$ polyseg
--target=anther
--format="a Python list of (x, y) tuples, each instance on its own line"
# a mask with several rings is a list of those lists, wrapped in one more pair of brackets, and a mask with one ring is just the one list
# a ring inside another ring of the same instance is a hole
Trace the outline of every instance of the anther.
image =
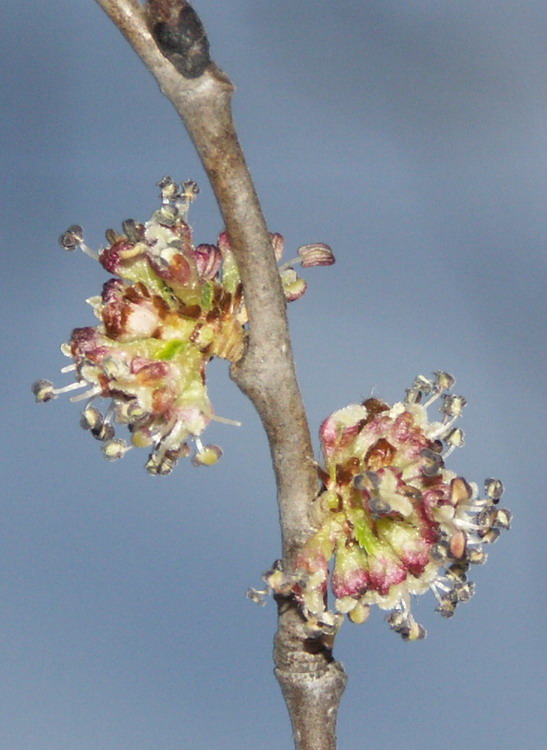
[(484, 532), (478, 532), (482, 542), (485, 543), (492, 544), (496, 542), (499, 537), (501, 532), (498, 528), (491, 528)]
[(486, 561), (488, 556), (486, 552), (480, 547), (473, 547), (468, 550), (467, 555), (467, 561), (472, 564), (484, 564)]
[(441, 599), (439, 606), (434, 610), (439, 613), (446, 618), (450, 618), (454, 615), (458, 602), (454, 599), (450, 597), (445, 597)]
[(300, 263), (303, 268), (318, 266), (327, 266), (335, 263), (335, 257), (329, 245), (323, 243), (307, 244), (299, 248), (298, 253)]
[(252, 601), (260, 606), (264, 606), (266, 603), (266, 598), (269, 593), (269, 588), (261, 589), (256, 589), (251, 587), (247, 589), (246, 598), (248, 598)]
[(431, 551), (431, 556), (433, 560), (437, 562), (441, 562), (445, 561), (449, 554), (449, 545), (447, 541), (443, 540), (434, 545)]
[(114, 407), (115, 421), (121, 424), (127, 424), (131, 431), (143, 425), (136, 424), (143, 420), (147, 413), (143, 406), (139, 403), (137, 399), (133, 399), (129, 401), (116, 401)]
[(33, 384), (31, 389), (36, 398), (36, 402), (41, 403), (51, 400), (57, 397), (57, 394), (54, 387), (54, 384), (48, 380), (42, 379), (37, 381)]
[(377, 491), (380, 483), (380, 478), (376, 472), (372, 471), (368, 471), (361, 474), (356, 475), (353, 480), (353, 483), (356, 489), (371, 493)]
[(499, 500), (503, 494), (504, 488), (502, 482), (497, 479), (489, 478), (485, 480), (485, 491), (487, 495), (492, 501), (495, 505)]
[(476, 521), (479, 527), (483, 529), (488, 529), (492, 527), (494, 523), (496, 516), (497, 511), (491, 506), (487, 508), (485, 508), (478, 513), (476, 517)]
[(173, 181), (170, 176), (164, 176), (157, 184), (161, 191), (161, 196), (163, 203), (168, 203), (170, 202), (179, 196), (179, 189), (177, 183)]
[(448, 445), (450, 450), (456, 447), (462, 447), (464, 444), (464, 431), (460, 428), (454, 428), (446, 435), (444, 439), (444, 443)]
[(124, 238), (115, 230), (110, 228), (105, 231), (105, 239), (109, 245), (113, 245), (117, 242)]
[(420, 455), (424, 461), (421, 464), (421, 469), (423, 474), (428, 477), (432, 477), (439, 473), (440, 470), (443, 466), (443, 460), (440, 455), (427, 448), (425, 448), (420, 451)]
[(510, 529), (511, 519), (512, 521), (512, 515), (510, 511), (502, 508), (497, 510), (494, 517), (493, 524), (495, 528), (503, 529), (505, 530)]
[(177, 222), (178, 218), (178, 214), (176, 210), (173, 206), (167, 203), (152, 214), (152, 220), (163, 226), (169, 227), (174, 226)]
[(397, 632), (406, 627), (408, 623), (408, 617), (407, 613), (400, 610), (395, 610), (389, 614), (386, 619), (391, 628)]
[(399, 632), (403, 640), (408, 641), (412, 641), (421, 640), (426, 637), (426, 631), (423, 626), (412, 619), (412, 621), (408, 627), (404, 628)]
[(459, 604), (460, 603), (464, 603), (469, 601), (473, 596), (475, 592), (475, 584), (468, 581), (460, 584), (457, 584), (454, 588), (454, 594)]
[(433, 381), (426, 377), (422, 375), (418, 375), (415, 379), (414, 384), (414, 388), (419, 389), (424, 395), (428, 395), (430, 393), (434, 390), (434, 385)]
[(461, 563), (455, 563), (449, 566), (446, 572), (446, 576), (451, 579), (463, 583), (466, 581), (466, 575), (468, 568), (467, 562), (463, 562)]
[(83, 243), (84, 236), (82, 227), (78, 225), (71, 225), (64, 233), (60, 235), (58, 241), (60, 246), (67, 251), (73, 251)]
[(369, 508), (373, 516), (377, 518), (391, 513), (393, 510), (392, 506), (386, 501), (377, 496), (374, 496), (369, 501)]
[(143, 225), (139, 224), (133, 219), (128, 219), (122, 222), (122, 227), (124, 232), (128, 238), (133, 244), (139, 242), (143, 239), (144, 233), (144, 229)]
[(417, 404), (421, 402), (422, 396), (422, 391), (415, 387), (406, 390), (406, 395), (405, 402), (409, 404)]
[(111, 461), (117, 460), (123, 457), (125, 454), (131, 447), (123, 439), (114, 438), (105, 442), (102, 448), (103, 455), (106, 460)]
[(111, 441), (114, 437), (115, 431), (114, 427), (110, 422), (105, 420), (102, 424), (98, 424), (90, 430), (94, 438), (102, 442), (107, 441)]
[(154, 475), (165, 476), (171, 473), (177, 462), (166, 457), (167, 456), (160, 457), (154, 453), (152, 453), (144, 467), (149, 474)]
[(348, 617), (353, 623), (358, 624), (363, 624), (368, 618), (370, 614), (370, 606), (358, 602), (355, 607), (348, 612)]
[(452, 505), (458, 505), (467, 503), (472, 496), (472, 488), (463, 477), (455, 477), (450, 484), (450, 497)]
[(465, 533), (459, 529), (452, 537), (450, 540), (449, 547), (450, 555), (456, 559), (460, 559), (464, 557), (466, 549), (467, 538)]
[(82, 412), (80, 418), (80, 426), (85, 430), (95, 430), (102, 426), (104, 419), (100, 411), (95, 406), (88, 405)]
[(210, 466), (215, 464), (222, 457), (222, 451), (220, 447), (216, 445), (207, 445), (201, 449), (198, 453), (196, 453), (192, 459), (192, 464), (195, 466)]
[(451, 394), (444, 394), (442, 397), (443, 402), (440, 411), (446, 416), (452, 418), (458, 418), (463, 412), (463, 410), (467, 403), (467, 399), (462, 396)]
[(435, 371), (436, 381), (436, 386), (439, 391), (448, 390), (454, 386), (455, 382), (455, 378), (448, 373), (441, 371)]

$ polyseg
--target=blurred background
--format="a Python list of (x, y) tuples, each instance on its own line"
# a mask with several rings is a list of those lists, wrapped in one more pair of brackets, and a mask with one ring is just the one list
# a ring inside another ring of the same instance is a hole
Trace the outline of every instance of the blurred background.
[[(547, 10), (544, 0), (372, 1), (195, 0), (209, 33), (214, 59), (235, 81), (234, 116), (271, 230), (285, 234), (287, 258), (300, 245), (314, 241), (329, 242), (337, 255), (336, 266), (306, 271), (309, 292), (289, 309), (298, 372), (314, 436), (321, 421), (335, 409), (375, 394), (391, 402), (401, 399), (416, 374), (442, 369), (452, 372), (468, 402), (462, 422), (467, 445), (452, 456), (449, 467), (481, 485), (485, 477), (502, 477), (515, 521), (474, 575), (478, 594), (448, 622), (434, 613), (434, 596), (422, 596), (415, 609), (430, 633), (424, 642), (402, 643), (376, 611), (366, 626), (343, 625), (336, 652), (350, 676), (339, 719), (340, 750), (361, 745), (369, 750), (477, 747), (538, 750), (547, 745), (545, 629), (545, 355), (547, 215)], [(99, 445), (78, 427), (79, 408), (65, 398), (37, 407), (29, 387), (39, 377), (68, 383), (57, 371), (67, 362), (58, 349), (74, 327), (94, 324), (85, 298), (98, 293), (107, 274), (87, 257), (61, 252), (56, 238), (71, 223), (83, 224), (90, 245), (101, 246), (104, 230), (130, 217), (145, 221), (156, 206), (159, 178), (196, 179), (203, 189), (190, 214), (197, 242), (214, 242), (222, 226), (210, 188), (177, 115), (121, 35), (92, 0), (6, 0), (0, 34), (4, 93), (1, 106), (2, 232), (3, 469), (0, 532), (0, 746), (9, 750), (141, 750), (291, 748), (290, 728), (272, 669), (273, 602), (260, 609), (243, 596), (281, 551), (268, 446), (255, 413), (228, 378), (223, 362), (211, 367), (210, 390), (217, 413), (243, 421), (242, 428), (212, 425), (205, 438), (224, 447), (224, 458), (212, 469), (196, 469), (183, 460), (168, 478), (150, 478), (144, 471), (145, 453), (136, 451), (112, 465), (102, 459)]]

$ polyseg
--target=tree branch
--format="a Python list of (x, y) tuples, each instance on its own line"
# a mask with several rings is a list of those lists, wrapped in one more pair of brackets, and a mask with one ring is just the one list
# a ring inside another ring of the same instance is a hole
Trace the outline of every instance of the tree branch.
[[(189, 4), (180, 0), (149, 0), (146, 11), (137, 0), (96, 0), (124, 35), (152, 74), (181, 117), (199, 154), (216, 196), (240, 271), (249, 319), (249, 339), (246, 354), (232, 369), (232, 377), (258, 411), (268, 437), (277, 485), (285, 568), (291, 570), (297, 554), (311, 530), (308, 515), (310, 504), (317, 492), (317, 479), (308, 424), (297, 382), (287, 324), (285, 300), (267, 226), (238, 140), (231, 113), (232, 83), (209, 57), (209, 46), (201, 21)], [(332, 659), (330, 644), (320, 640), (311, 642), (303, 629), (303, 620), (294, 601), (278, 598), (279, 624), (275, 649), (276, 673), (289, 709), (297, 750), (333, 750), (336, 744), (335, 733), (336, 713), (346, 680), (342, 667)]]

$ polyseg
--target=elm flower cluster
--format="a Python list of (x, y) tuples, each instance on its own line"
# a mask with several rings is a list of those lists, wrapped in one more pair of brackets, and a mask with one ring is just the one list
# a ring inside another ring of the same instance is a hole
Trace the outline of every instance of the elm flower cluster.
[[(78, 249), (97, 260), (113, 277), (104, 284), (101, 295), (87, 299), (100, 323), (95, 327), (76, 328), (60, 350), (74, 362), (61, 371), (75, 373), (75, 382), (57, 389), (49, 380), (39, 380), (32, 386), (37, 402), (46, 402), (65, 392), (82, 390), (70, 400), (84, 403), (80, 424), (102, 443), (103, 454), (109, 461), (120, 458), (132, 447), (145, 447), (150, 451), (146, 469), (151, 475), (169, 475), (179, 458), (193, 454), (194, 465), (212, 465), (222, 455), (219, 446), (202, 444), (200, 436), (211, 420), (230, 422), (214, 415), (206, 385), (206, 365), (215, 356), (237, 363), (245, 351), (247, 315), (241, 282), (227, 232), (221, 233), (216, 244), (193, 245), (191, 229), (187, 221), (189, 207), (199, 191), (195, 182), (187, 181), (179, 186), (167, 176), (160, 183), (162, 205), (144, 225), (132, 219), (122, 222), (122, 234), (110, 229), (106, 231), (107, 246), (96, 253), (85, 244), (81, 227), (73, 224), (58, 240), (65, 250)], [(307, 283), (294, 272), (295, 263), (305, 267), (333, 264), (334, 257), (328, 245), (314, 244), (301, 247), (296, 258), (279, 267), (286, 300), (297, 300), (305, 291)], [(280, 234), (270, 235), (277, 261), (283, 255), (284, 241)], [(130, 443), (115, 435), (115, 423), (128, 426)], [(110, 400), (104, 414), (96, 407), (97, 398)]]
[[(455, 424), (467, 401), (451, 392), (454, 377), (439, 371), (432, 380), (420, 375), (408, 391), (405, 401), (390, 406), (376, 397), (334, 412), (321, 426), (320, 435), (326, 470), (319, 469), (324, 488), (313, 503), (312, 518), (317, 531), (309, 538), (297, 560), (293, 575), (285, 575), (278, 565), (263, 578), (273, 592), (296, 595), (311, 633), (335, 633), (346, 614), (353, 623), (366, 621), (372, 604), (390, 612), (386, 621), (405, 641), (424, 638), (425, 629), (413, 619), (410, 597), (431, 590), (438, 601), (437, 612), (451, 618), (459, 604), (470, 600), (475, 586), (467, 577), (470, 568), (487, 560), (483, 545), (495, 542), (503, 529), (510, 528), (511, 512), (497, 507), (504, 488), (498, 479), (486, 479), (484, 497), (479, 497), (478, 487), (445, 468), (445, 460), (456, 447), (463, 445), (463, 432)], [(434, 402), (440, 403), (440, 421), (429, 421), (427, 410)], [(335, 600), (333, 612), (326, 605), (329, 575)]]

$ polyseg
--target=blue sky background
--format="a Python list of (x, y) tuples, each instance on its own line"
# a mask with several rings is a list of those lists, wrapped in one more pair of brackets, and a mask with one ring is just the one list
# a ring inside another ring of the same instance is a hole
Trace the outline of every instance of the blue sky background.
[[(505, 504), (514, 511), (514, 527), (490, 550), (489, 564), (476, 570), (477, 595), (448, 622), (436, 615), (431, 594), (416, 604), (430, 635), (424, 642), (404, 644), (391, 632), (378, 611), (365, 626), (343, 625), (336, 653), (350, 675), (339, 719), (340, 749), (488, 748), (538, 750), (547, 746), (545, 630), (545, 399), (547, 198), (547, 7), (543, 0), (457, 0), (369, 1), (195, 0), (210, 35), (214, 58), (238, 86), (233, 106), (242, 142), (272, 231), (281, 231), (290, 250), (313, 240), (331, 243), (338, 264), (308, 271), (309, 291), (289, 309), (298, 371), (313, 433), (329, 412), (371, 394), (398, 401), (416, 374), (448, 369), (469, 403), (462, 421), (467, 446), (453, 455), (449, 465), (472, 481), (499, 475), (506, 485)], [(243, 594), (280, 553), (277, 514), (268, 450), (256, 416), (219, 364), (211, 369), (210, 386), (217, 413), (244, 421), (242, 429), (213, 425), (207, 436), (224, 447), (224, 459), (212, 469), (196, 469), (183, 461), (168, 478), (149, 478), (137, 450), (113, 465), (102, 461), (98, 444), (78, 427), (78, 407), (64, 399), (36, 407), (29, 386), (39, 376), (62, 382), (60, 345), (74, 327), (93, 324), (92, 312), (83, 302), (108, 278), (97, 263), (59, 250), (56, 237), (71, 223), (81, 223), (93, 247), (126, 217), (146, 220), (156, 205), (156, 182), (164, 175), (198, 179), (203, 190), (191, 213), (197, 242), (214, 242), (221, 227), (219, 214), (193, 149), (174, 111), (116, 29), (92, 0), (5, 1), (1, 30), (2, 235), (3, 495), (0, 525), (0, 747), (12, 750), (225, 750), (290, 748), (290, 731), (270, 660), (276, 608), (257, 608)]]

